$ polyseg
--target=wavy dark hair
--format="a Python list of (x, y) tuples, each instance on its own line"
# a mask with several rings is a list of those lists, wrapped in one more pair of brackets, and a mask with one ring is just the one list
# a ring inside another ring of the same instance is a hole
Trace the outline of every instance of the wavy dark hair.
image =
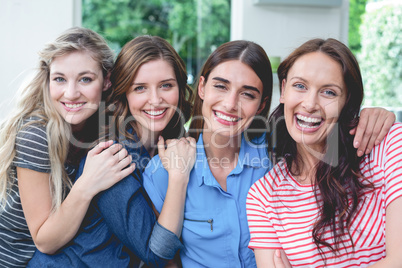
[[(136, 121), (131, 115), (126, 95), (132, 84), (135, 76), (142, 65), (149, 62), (161, 59), (167, 62), (173, 68), (179, 88), (179, 102), (175, 113), (164, 130), (161, 135), (166, 139), (178, 138), (185, 135), (184, 125), (189, 119), (190, 112), (192, 109), (192, 104), (193, 92), (191, 88), (187, 83), (187, 75), (184, 62), (170, 44), (165, 40), (157, 36), (144, 35), (135, 38), (127, 43), (122, 49), (117, 58), (113, 69), (110, 78), (112, 85), (112, 93), (108, 101), (107, 114), (111, 123), (107, 126), (106, 135), (110, 138), (120, 141), (124, 139), (136, 140), (134, 134), (138, 133), (138, 127)], [(132, 128), (134, 129), (134, 133), (128, 131)]]
[[(300, 46), (281, 63), (278, 68), (278, 77), (281, 85), (283, 80), (287, 79), (288, 72), (299, 58), (304, 55), (315, 52), (323, 53), (339, 63), (342, 69), (344, 82), (347, 89), (346, 101), (338, 119), (338, 128), (335, 127), (328, 137), (327, 148), (323, 159), (315, 166), (314, 188), (316, 200), (321, 205), (319, 216), (313, 228), (312, 235), (315, 243), (324, 261), (326, 260), (323, 248), (327, 247), (336, 255), (348, 237), (352, 240), (350, 232), (351, 221), (364, 194), (365, 190), (371, 188), (372, 184), (364, 184), (361, 179), (362, 175), (360, 171), (359, 164), (362, 158), (356, 156), (356, 150), (353, 146), (353, 136), (349, 135), (349, 130), (357, 125), (360, 108), (363, 98), (363, 85), (359, 65), (351, 51), (342, 43), (334, 39), (313, 39)], [(270, 117), (269, 124), (275, 126), (275, 132), (270, 137), (279, 139), (271, 140), (269, 146), (270, 154), (285, 160), (288, 167), (295, 175), (299, 175), (302, 170), (303, 161), (298, 156), (296, 143), (291, 137), (286, 127), (284, 116), (284, 105), (280, 104), (274, 111)], [(322, 237), (329, 228), (334, 238), (334, 244), (332, 245)], [(317, 192), (321, 194), (319, 202)]]
[[(202, 69), (198, 77), (204, 76), (206, 82), (214, 68), (220, 64), (232, 60), (238, 60), (247, 65), (254, 71), (262, 82), (263, 88), (261, 103), (266, 100), (265, 108), (260, 112), (259, 117), (255, 117), (251, 123), (249, 128), (245, 131), (246, 137), (250, 140), (266, 132), (267, 127), (266, 126), (271, 102), (273, 82), (271, 65), (268, 57), (263, 48), (254, 42), (243, 40), (235, 40), (223, 44), (216, 49), (208, 58), (204, 64)], [(204, 121), (202, 115), (202, 109), (203, 101), (198, 94), (195, 94), (194, 107), (192, 114), (192, 120), (190, 126), (190, 135), (196, 139), (198, 139), (199, 135), (202, 131), (204, 126)], [(197, 90), (199, 85), (199, 78), (194, 88)]]

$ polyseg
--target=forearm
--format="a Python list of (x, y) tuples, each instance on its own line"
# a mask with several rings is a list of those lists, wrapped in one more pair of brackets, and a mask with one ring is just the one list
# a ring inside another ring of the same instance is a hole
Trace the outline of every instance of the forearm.
[[(189, 175), (187, 174), (173, 174), (169, 176), (169, 182), (166, 195), (162, 209), (160, 214), (158, 218), (158, 223), (167, 229), (174, 233), (179, 237), (181, 236), (184, 214), (184, 207), (186, 196), (187, 183)], [(181, 177), (185, 177), (182, 180)]]
[(373, 265), (369, 266), (371, 268), (384, 268), (393, 267), (395, 268), (402, 267), (402, 263), (399, 261), (394, 261), (386, 257), (385, 258), (379, 261)]
[[(124, 245), (138, 257), (148, 265), (153, 267), (157, 267), (165, 265), (167, 261), (161, 254), (156, 254), (150, 249), (151, 240), (155, 242), (155, 239), (151, 239), (155, 228), (165, 234), (160, 228), (164, 228), (155, 226), (156, 218), (151, 207), (151, 203), (147, 201), (145, 190), (136, 178), (129, 176), (95, 198), (100, 212), (106, 223), (110, 231), (115, 234)], [(174, 245), (168, 244), (165, 248), (175, 247)], [(178, 239), (172, 232), (170, 237), (174, 236), (178, 243)], [(156, 246), (160, 244), (158, 239)], [(164, 235), (155, 237), (166, 237)]]
[(75, 184), (66, 198), (58, 209), (48, 217), (44, 223), (40, 226), (35, 236), (33, 236), (36, 247), (42, 252), (48, 254), (52, 254), (69, 242), (76, 234), (85, 216), (92, 197), (87, 195), (80, 190), (79, 184)]

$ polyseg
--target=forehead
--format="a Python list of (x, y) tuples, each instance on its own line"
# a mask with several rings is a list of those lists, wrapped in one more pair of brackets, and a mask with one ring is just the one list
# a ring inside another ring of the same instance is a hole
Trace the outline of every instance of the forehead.
[(52, 61), (50, 68), (52, 72), (56, 71), (57, 72), (80, 72), (84, 70), (95, 72), (101, 71), (101, 67), (99, 62), (94, 59), (89, 52), (81, 51), (75, 51), (61, 56), (55, 57)]
[(158, 60), (152, 60), (148, 62), (143, 63), (138, 69), (134, 79), (145, 76), (148, 77), (152, 77), (154, 78), (167, 76), (171, 76), (175, 79), (175, 73), (173, 68), (169, 62), (165, 60), (161, 59), (156, 59)]
[(300, 57), (295, 61), (293, 65), (289, 70), (288, 75), (288, 79), (292, 79), (292, 77), (300, 77), (308, 80), (325, 83), (333, 83), (335, 82), (343, 85), (344, 81), (343, 76), (343, 72), (341, 64), (336, 61), (326, 54), (321, 52), (313, 52), (304, 55)]

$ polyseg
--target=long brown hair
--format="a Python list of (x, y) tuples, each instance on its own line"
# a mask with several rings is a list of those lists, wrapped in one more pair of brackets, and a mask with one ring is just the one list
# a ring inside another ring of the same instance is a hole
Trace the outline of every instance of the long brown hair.
[[(318, 204), (317, 192), (320, 192), (322, 204), (318, 218), (313, 228), (312, 235), (315, 243), (323, 259), (326, 260), (321, 246), (328, 247), (335, 255), (348, 236), (351, 241), (350, 226), (352, 218), (356, 213), (358, 205), (366, 189), (372, 185), (362, 183), (359, 165), (361, 158), (356, 156), (356, 150), (353, 146), (353, 136), (349, 135), (349, 130), (357, 125), (358, 116), (363, 97), (363, 85), (359, 65), (351, 51), (342, 43), (334, 39), (313, 39), (300, 46), (281, 63), (278, 68), (278, 77), (281, 85), (283, 80), (287, 78), (288, 72), (296, 61), (303, 55), (314, 52), (324, 53), (340, 64), (343, 73), (343, 77), (347, 90), (347, 98), (338, 120), (338, 127), (329, 134), (328, 141), (335, 137), (335, 143), (327, 142), (327, 148), (324, 158), (317, 164), (313, 182), (316, 199)], [(273, 137), (281, 137), (275, 141), (270, 140), (270, 154), (280, 158), (284, 158), (290, 170), (297, 175), (302, 171), (302, 161), (298, 158), (296, 142), (292, 139), (286, 127), (284, 116), (284, 105), (280, 104), (274, 111), (270, 117), (270, 124), (275, 125)], [(333, 245), (324, 240), (323, 236), (329, 228), (334, 238)]]
[[(237, 40), (222, 44), (208, 57), (198, 77), (204, 76), (206, 82), (214, 68), (220, 64), (232, 60), (238, 60), (247, 65), (254, 71), (262, 82), (263, 85), (262, 100), (267, 102), (259, 117), (255, 117), (249, 128), (245, 131), (248, 139), (250, 140), (262, 133), (266, 132), (266, 121), (270, 108), (272, 93), (272, 85), (273, 81), (272, 76), (272, 70), (270, 62), (263, 48), (254, 42), (242, 40)], [(192, 112), (192, 120), (190, 126), (190, 135), (197, 139), (202, 131), (204, 126), (204, 121), (202, 115), (202, 109), (203, 101), (198, 94), (195, 94), (194, 108)], [(196, 90), (198, 88), (199, 78), (196, 87)]]
[[(109, 105), (107, 109), (108, 114), (111, 114), (111, 122), (107, 130), (107, 135), (116, 140), (128, 139), (132, 140), (136, 138), (133, 134), (138, 133), (138, 128), (136, 122), (131, 116), (126, 95), (132, 84), (134, 78), (140, 67), (145, 63), (161, 59), (169, 63), (173, 68), (179, 88), (179, 101), (177, 111), (172, 118), (162, 133), (162, 135), (165, 139), (178, 138), (185, 134), (184, 125), (188, 120), (192, 106), (193, 91), (187, 83), (187, 75), (184, 62), (170, 44), (165, 40), (157, 36), (152, 36), (147, 35), (134, 38), (123, 47), (116, 60), (115, 65), (110, 78), (112, 85), (112, 94), (108, 101)], [(131, 127), (135, 133), (130, 132)]]

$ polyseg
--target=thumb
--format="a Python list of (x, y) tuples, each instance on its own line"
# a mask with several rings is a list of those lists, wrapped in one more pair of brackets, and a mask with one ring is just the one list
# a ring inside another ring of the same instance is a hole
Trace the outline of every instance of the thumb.
[(162, 136), (159, 136), (159, 139), (157, 145), (158, 149), (158, 153), (160, 157), (160, 158), (164, 157), (165, 153), (165, 144), (164, 140)]
[(274, 262), (275, 268), (284, 268), (285, 266), (283, 260), (281, 258), (281, 253), (279, 249), (276, 249), (275, 251), (274, 258)]

